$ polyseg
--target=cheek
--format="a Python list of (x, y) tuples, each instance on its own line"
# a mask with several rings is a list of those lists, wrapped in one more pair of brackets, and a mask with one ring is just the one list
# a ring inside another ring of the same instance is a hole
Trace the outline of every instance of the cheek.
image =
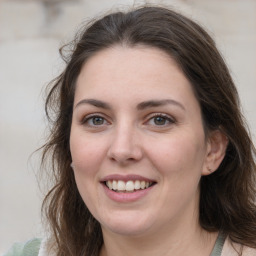
[(104, 148), (103, 146), (99, 144), (99, 140), (94, 140), (94, 139), (84, 135), (80, 136), (78, 135), (80, 134), (74, 132), (72, 133), (71, 131), (70, 142), (70, 148), (72, 159), (73, 162), (80, 175), (89, 175), (94, 173), (97, 168), (104, 153)]
[(73, 164), (74, 173), (77, 186), (80, 193), (85, 203), (88, 205), (91, 200), (91, 193), (96, 195), (95, 190), (94, 192), (95, 185), (98, 181), (97, 177), (99, 168), (99, 162), (100, 153), (99, 151), (101, 147), (91, 139), (87, 138), (83, 135), (82, 137), (78, 130), (77, 132), (73, 130), (70, 137), (70, 148)]
[(99, 159), (99, 146), (91, 141), (87, 139), (86, 140), (81, 136), (71, 133), (70, 142), (70, 147), (72, 159), (74, 167), (74, 172), (76, 184), (80, 194), (83, 200), (86, 205), (90, 210), (90, 211), (94, 211), (94, 203), (96, 199), (97, 201), (98, 195), (96, 188), (98, 183), (98, 179)]
[[(199, 183), (204, 160), (204, 143), (196, 136), (191, 137), (190, 135), (183, 134), (183, 136), (175, 136), (175, 138), (166, 139), (165, 142), (159, 142), (159, 144), (153, 144), (155, 145), (151, 152), (153, 164), (160, 173), (162, 178), (161, 197), (163, 200), (162, 204), (167, 207), (167, 212), (171, 213), (175, 211), (183, 210), (189, 205), (194, 204), (195, 200), (197, 200)], [(176, 209), (173, 209), (173, 205), (175, 205)]]
[(151, 147), (151, 149), (149, 153), (153, 162), (157, 165), (159, 171), (164, 172), (165, 175), (174, 175), (172, 174), (183, 175), (187, 173), (191, 174), (192, 171), (200, 173), (204, 160), (205, 153), (205, 149), (204, 140), (202, 140), (202, 136), (190, 135), (194, 133), (190, 132), (184, 134), (172, 136), (163, 140), (154, 143), (154, 148)]

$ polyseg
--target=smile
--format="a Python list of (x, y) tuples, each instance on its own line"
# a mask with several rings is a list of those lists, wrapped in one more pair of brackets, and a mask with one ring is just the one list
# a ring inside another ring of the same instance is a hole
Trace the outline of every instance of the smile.
[(126, 181), (120, 180), (109, 180), (105, 182), (105, 184), (109, 189), (114, 191), (117, 192), (133, 192), (139, 190), (143, 190), (148, 188), (154, 184), (154, 182), (135, 180), (136, 181), (129, 180), (125, 182)]

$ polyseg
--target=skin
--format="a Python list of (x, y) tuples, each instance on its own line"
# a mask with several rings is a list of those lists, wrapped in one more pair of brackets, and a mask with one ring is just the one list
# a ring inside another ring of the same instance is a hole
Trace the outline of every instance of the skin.
[[(207, 175), (216, 170), (224, 157), (227, 142), (224, 136), (218, 131), (211, 132), (207, 139), (204, 131), (200, 107), (194, 94), (190, 83), (176, 64), (173, 59), (161, 50), (144, 46), (138, 46), (131, 48), (123, 46), (116, 46), (97, 53), (85, 63), (78, 78), (74, 101), (74, 107), (70, 138), (70, 147), (73, 163), (74, 174), (79, 191), (85, 203), (93, 215), (101, 223), (104, 240), (101, 255), (209, 255), (214, 245), (217, 233), (209, 233), (201, 229), (198, 221), (199, 189), (199, 182), (202, 175)], [(130, 174), (140, 175), (156, 182), (147, 194), (138, 200), (131, 202), (117, 202), (108, 197), (101, 182), (104, 177), (113, 174), (125, 175)], [(140, 104), (153, 100), (166, 102), (158, 107), (151, 104)], [(98, 101), (105, 103), (99, 106)], [(89, 100), (97, 100), (97, 104)]]

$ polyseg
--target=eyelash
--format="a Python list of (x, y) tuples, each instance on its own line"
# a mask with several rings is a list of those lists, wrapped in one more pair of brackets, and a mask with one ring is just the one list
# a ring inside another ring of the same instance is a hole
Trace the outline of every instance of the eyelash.
[[(171, 124), (172, 124), (176, 123), (175, 119), (166, 114), (160, 113), (154, 113), (153, 115), (152, 113), (144, 124), (147, 124), (151, 126), (161, 127), (165, 127)], [(109, 123), (105, 117), (104, 117), (100, 114), (95, 113), (86, 116), (82, 119), (81, 124), (90, 127), (101, 127), (107, 123), (108, 125)], [(103, 123), (101, 124), (91, 124), (88, 122), (92, 121), (92, 122), (97, 118), (101, 119)], [(159, 117), (163, 119), (162, 121), (164, 121), (164, 124), (157, 124), (153, 121), (155, 121), (155, 118), (159, 118)], [(154, 122), (154, 124), (150, 124), (150, 120)], [(167, 124), (165, 123), (168, 122)]]
[(154, 126), (165, 127), (171, 124), (177, 123), (176, 122), (173, 118), (166, 114), (160, 113), (155, 113), (153, 114), (152, 114), (146, 123), (150, 123), (148, 122), (152, 120), (154, 121), (154, 119), (158, 117), (163, 118), (165, 122), (166, 122), (167, 120), (168, 124), (164, 123), (166, 124), (161, 125), (153, 124), (151, 125)]
[(106, 120), (107, 119), (100, 114), (98, 114), (94, 113), (96, 114), (91, 114), (86, 116), (82, 119), (81, 124), (84, 125), (94, 127), (101, 126), (105, 124), (96, 125), (98, 124), (89, 124), (89, 121), (93, 121), (93, 119), (99, 118), (103, 120), (104, 124), (105, 122), (110, 123)]

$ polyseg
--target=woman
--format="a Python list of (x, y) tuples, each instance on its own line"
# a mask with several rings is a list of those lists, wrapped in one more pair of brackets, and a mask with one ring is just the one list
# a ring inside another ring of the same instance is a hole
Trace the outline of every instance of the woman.
[(84, 255), (89, 256), (142, 255), (224, 255), (256, 255), (256, 248), (255, 165), (255, 149), (247, 131), (240, 109), (237, 91), (228, 70), (211, 37), (197, 24), (174, 11), (159, 7), (142, 7), (125, 13), (113, 13), (89, 24), (75, 40), (65, 70), (53, 83), (46, 102), (46, 111), (52, 125), (51, 136), (44, 148), (43, 161), (51, 157), (55, 185), (45, 198), (43, 205), (50, 230), (50, 236), (42, 241), (34, 240), (26, 245), (25, 249), (40, 247), (39, 255)]

